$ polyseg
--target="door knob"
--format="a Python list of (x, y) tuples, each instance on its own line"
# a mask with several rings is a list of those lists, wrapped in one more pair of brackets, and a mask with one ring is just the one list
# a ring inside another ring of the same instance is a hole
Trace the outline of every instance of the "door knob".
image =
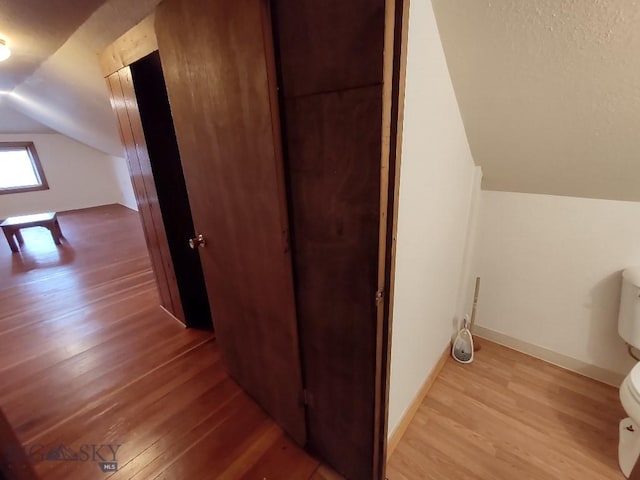
[(196, 237), (189, 239), (189, 245), (191, 249), (195, 249), (199, 247), (203, 247), (206, 245), (206, 241), (203, 235), (199, 233)]

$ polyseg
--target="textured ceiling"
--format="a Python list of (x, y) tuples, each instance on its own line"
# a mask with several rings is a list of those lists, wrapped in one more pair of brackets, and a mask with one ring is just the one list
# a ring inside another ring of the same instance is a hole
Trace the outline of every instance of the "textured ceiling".
[(483, 168), (485, 189), (640, 201), (640, 23), (640, 1), (634, 0), (432, 0), (449, 67), (474, 159)]
[(9, 46), (12, 50), (12, 55), (7, 61), (0, 63), (0, 90), (10, 90), (23, 81), (39, 67), (41, 63), (56, 51), (67, 39), (105, 0), (0, 0), (0, 37), (7, 38)]

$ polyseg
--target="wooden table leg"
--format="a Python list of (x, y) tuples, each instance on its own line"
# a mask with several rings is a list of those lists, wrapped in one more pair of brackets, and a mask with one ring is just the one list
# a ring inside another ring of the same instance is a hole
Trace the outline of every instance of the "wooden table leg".
[(13, 229), (7, 228), (5, 227), (2, 229), (10, 248), (12, 252), (17, 253), (19, 252), (19, 250), (14, 237), (14, 233)]
[(65, 238), (57, 218), (58, 217), (54, 218), (54, 223), (56, 227), (58, 234), (60, 238)]
[(52, 236), (53, 240), (56, 245), (61, 245), (61, 241), (60, 237), (61, 237), (59, 230), (56, 227), (54, 223), (47, 225), (47, 227), (49, 230)]
[(24, 244), (24, 240), (21, 231), (18, 229), (16, 229), (14, 233), (14, 235), (19, 245), (23, 245)]
[(52, 221), (47, 223), (46, 227), (50, 230), (51, 234), (56, 245), (61, 245), (61, 239), (63, 236), (60, 226), (58, 222), (57, 217), (54, 217)]

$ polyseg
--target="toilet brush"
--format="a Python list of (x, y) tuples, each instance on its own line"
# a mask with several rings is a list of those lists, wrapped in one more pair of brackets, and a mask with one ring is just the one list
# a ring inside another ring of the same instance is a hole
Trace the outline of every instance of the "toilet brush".
[[(470, 331), (473, 332), (473, 327), (475, 324), (476, 313), (478, 301), (480, 284), (480, 277), (476, 277), (474, 295), (470, 325)], [(474, 351), (478, 351), (482, 348), (478, 342), (474, 342)]]

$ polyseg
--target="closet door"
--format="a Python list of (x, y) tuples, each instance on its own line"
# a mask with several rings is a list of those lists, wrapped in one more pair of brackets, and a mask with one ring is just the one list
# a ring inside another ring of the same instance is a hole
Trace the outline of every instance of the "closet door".
[(379, 479), (383, 462), (381, 425), (385, 420), (384, 403), (381, 398), (383, 333), (382, 313), (383, 292), (379, 284), (380, 254), (385, 248), (380, 239), (380, 228), (386, 228), (386, 211), (380, 208), (388, 170), (383, 163), (383, 71), (386, 2), (382, 0), (276, 0), (273, 5), (276, 19), (287, 159), (294, 266), (302, 358), (307, 395), (311, 400), (307, 408), (308, 445), (310, 449), (349, 479)]
[(156, 33), (196, 231), (202, 238), (193, 242), (199, 248), (213, 317), (216, 321), (217, 337), (228, 372), (250, 394), (302, 445), (306, 439), (301, 374), (282, 157), (271, 23), (266, 0), (165, 0), (156, 11)]

